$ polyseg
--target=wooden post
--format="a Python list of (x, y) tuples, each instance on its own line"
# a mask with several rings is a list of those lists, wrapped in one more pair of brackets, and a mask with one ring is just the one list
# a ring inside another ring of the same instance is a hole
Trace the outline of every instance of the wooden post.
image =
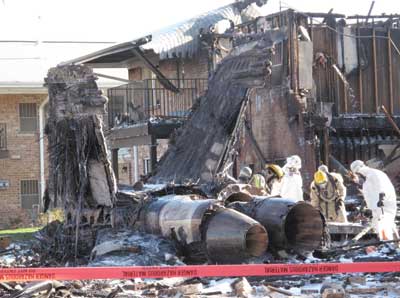
[(378, 83), (377, 72), (376, 45), (376, 30), (373, 26), (372, 33), (372, 45), (373, 57), (373, 61), (374, 87), (374, 96), (375, 112), (378, 113), (378, 101), (379, 103), (378, 96), (379, 98), (378, 89)]
[(359, 19), (357, 18), (357, 47), (358, 67), (358, 79), (359, 91), (360, 109), (360, 113), (363, 113), (364, 109), (363, 108), (363, 92), (362, 75), (361, 56), (361, 41), (360, 36), (361, 38), (359, 23)]
[(388, 65), (389, 85), (389, 94), (390, 104), (389, 109), (392, 114), (394, 113), (393, 93), (393, 81), (392, 62), (392, 53), (391, 34), (391, 29), (389, 26), (387, 36), (388, 37), (387, 41), (388, 51)]

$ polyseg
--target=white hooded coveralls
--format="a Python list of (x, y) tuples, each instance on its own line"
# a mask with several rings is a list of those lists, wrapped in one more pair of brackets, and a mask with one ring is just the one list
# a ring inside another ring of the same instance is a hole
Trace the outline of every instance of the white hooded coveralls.
[(287, 161), (283, 168), (284, 174), (280, 188), (280, 196), (283, 198), (289, 198), (293, 199), (297, 201), (303, 201), (303, 188), (302, 190), (303, 184), (302, 177), (300, 172), (301, 164), (301, 158), (295, 155), (287, 158)]
[[(372, 226), (375, 228), (380, 240), (393, 240), (394, 234), (398, 239), (398, 234), (395, 222), (397, 207), (397, 201), (394, 187), (389, 178), (385, 173), (379, 170), (371, 168), (367, 166), (363, 166), (356, 171), (366, 177), (366, 179), (362, 187), (362, 192), (367, 206), (372, 212)], [(378, 204), (381, 194), (384, 194), (383, 202), (383, 206), (379, 208)]]

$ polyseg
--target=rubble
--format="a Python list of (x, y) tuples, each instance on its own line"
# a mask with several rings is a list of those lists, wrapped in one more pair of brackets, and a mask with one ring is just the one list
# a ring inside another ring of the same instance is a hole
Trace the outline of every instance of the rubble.
[[(276, 198), (257, 196), (249, 186), (233, 185), (226, 186), (226, 176), (219, 175), (232, 155), (238, 132), (242, 126), (250, 94), (256, 88), (265, 86), (270, 75), (275, 44), (286, 41), (287, 36), (278, 30), (247, 35), (234, 41), (238, 44), (245, 43), (245, 47), (237, 47), (221, 62), (211, 80), (208, 91), (196, 104), (189, 119), (171, 142), (171, 147), (161, 161), (149, 182), (166, 184), (135, 184), (134, 191), (118, 188), (109, 162), (102, 127), (105, 99), (97, 87), (93, 72), (86, 66), (66, 65), (50, 69), (46, 82), (49, 89), (50, 104), (49, 121), (46, 129), (49, 141), (50, 167), (49, 184), (45, 203), (46, 207), (61, 206), (65, 213), (65, 223), (54, 222), (38, 233), (32, 249), (13, 246), (1, 238), (0, 267), (68, 266), (75, 265), (104, 266), (166, 266), (211, 263), (279, 262), (283, 259), (289, 263), (315, 263), (323, 259), (328, 262), (398, 260), (400, 251), (389, 242), (347, 243), (343, 247), (326, 248), (326, 223), (320, 212), (308, 203), (296, 202), (289, 198)], [(0, 296), (5, 297), (117, 297), (248, 297), (310, 297), (339, 298), (400, 291), (387, 278), (398, 281), (396, 273), (372, 275), (377, 283), (371, 285), (369, 278), (352, 275), (329, 277), (286, 277), (203, 279), (178, 278), (165, 280), (133, 280), (24, 283), (0, 283)]]
[(247, 298), (251, 296), (253, 290), (246, 278), (240, 278), (240, 279), (234, 282), (233, 284), (234, 290), (235, 288), (235, 293), (237, 297)]
[(172, 242), (158, 236), (125, 230), (118, 231), (111, 229), (101, 231), (96, 241), (96, 245), (91, 252), (91, 257), (88, 266), (114, 266), (118, 265), (125, 266), (139, 266), (184, 265), (177, 256), (178, 253)]

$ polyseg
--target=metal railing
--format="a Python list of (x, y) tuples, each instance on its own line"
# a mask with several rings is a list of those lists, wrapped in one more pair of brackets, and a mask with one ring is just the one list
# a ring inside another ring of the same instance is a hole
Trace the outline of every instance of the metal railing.
[(129, 125), (150, 120), (152, 118), (162, 118), (166, 119), (175, 118), (185, 119), (194, 103), (199, 96), (203, 95), (207, 88), (207, 79), (169, 79), (180, 89), (180, 93), (175, 93), (166, 89), (155, 79), (147, 79), (149, 80), (140, 81), (108, 89), (108, 120), (110, 128), (123, 125)]

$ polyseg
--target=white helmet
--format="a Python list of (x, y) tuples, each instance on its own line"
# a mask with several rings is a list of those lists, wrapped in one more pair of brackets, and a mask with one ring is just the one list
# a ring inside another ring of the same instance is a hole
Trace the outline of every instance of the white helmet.
[(300, 169), (301, 167), (301, 159), (298, 155), (294, 155), (289, 157), (288, 156), (286, 166), (289, 168), (293, 168)]
[(252, 176), (252, 172), (251, 168), (247, 167), (245, 167), (241, 169), (239, 174), (239, 178), (250, 178)]
[(322, 172), (327, 174), (328, 173), (329, 173), (328, 167), (326, 165), (322, 165), (318, 167), (318, 170)]
[(360, 173), (358, 172), (362, 169), (361, 168), (365, 167), (365, 165), (363, 161), (359, 160), (356, 160), (352, 162), (350, 167), (352, 172), (355, 173)]

